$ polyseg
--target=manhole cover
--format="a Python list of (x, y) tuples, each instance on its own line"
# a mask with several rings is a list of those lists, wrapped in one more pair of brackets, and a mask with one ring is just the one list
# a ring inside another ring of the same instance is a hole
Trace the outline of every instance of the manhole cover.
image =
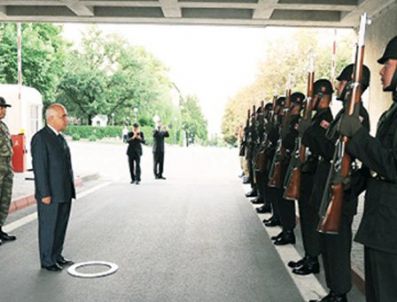
[[(114, 273), (118, 270), (118, 265), (115, 264), (110, 262), (102, 261), (89, 261), (85, 262), (77, 263), (71, 266), (67, 271), (71, 276), (82, 278), (95, 278), (104, 277), (110, 275)], [(95, 268), (101, 267), (105, 267), (108, 268), (104, 271), (97, 272), (93, 273), (88, 273), (78, 272), (79, 267), (80, 268), (88, 268), (86, 267)]]

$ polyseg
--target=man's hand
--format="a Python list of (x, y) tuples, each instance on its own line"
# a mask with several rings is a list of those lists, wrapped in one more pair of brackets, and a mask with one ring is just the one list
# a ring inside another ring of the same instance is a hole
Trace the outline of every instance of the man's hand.
[(301, 119), (301, 121), (299, 123), (298, 129), (299, 137), (301, 137), (302, 138), (305, 132), (311, 125), (311, 121), (309, 120)]
[(42, 199), (42, 203), (47, 204), (45, 205), (50, 205), (52, 200), (51, 197), (52, 196), (48, 196), (43, 198)]
[(359, 118), (359, 114), (360, 104), (356, 104), (355, 107), (353, 115), (349, 115), (345, 113), (342, 116), (338, 124), (338, 131), (343, 135), (348, 137), (352, 137), (362, 126), (361, 122)]

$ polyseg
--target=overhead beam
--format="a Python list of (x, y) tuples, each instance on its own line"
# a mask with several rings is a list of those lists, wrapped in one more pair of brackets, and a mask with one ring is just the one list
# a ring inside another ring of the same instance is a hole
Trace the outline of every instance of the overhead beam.
[(63, 3), (74, 13), (78, 16), (89, 17), (90, 17), (94, 16), (94, 12), (92, 7), (89, 7), (83, 4), (78, 0), (65, 0), (61, 2)]
[(271, 15), (272, 15), (275, 8), (276, 3), (277, 5), (278, 0), (258, 0), (257, 8), (254, 11), (253, 15), (253, 19), (270, 19)]
[(166, 18), (180, 18), (182, 17), (182, 13), (179, 5), (177, 0), (159, 0), (163, 13)]

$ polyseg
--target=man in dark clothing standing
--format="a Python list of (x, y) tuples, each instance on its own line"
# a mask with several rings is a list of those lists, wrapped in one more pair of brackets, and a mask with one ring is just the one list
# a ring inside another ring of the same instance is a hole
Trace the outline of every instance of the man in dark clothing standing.
[(131, 177), (131, 184), (135, 182), (138, 186), (141, 180), (141, 174), (140, 159), (142, 155), (142, 148), (141, 144), (145, 144), (144, 136), (143, 132), (140, 131), (139, 124), (135, 123), (133, 125), (133, 130), (127, 134), (127, 141), (128, 145), (127, 152), (129, 164), (130, 173)]
[(351, 116), (344, 114), (339, 125), (339, 133), (351, 138), (347, 147), (349, 154), (359, 159), (370, 171), (366, 178), (367, 182), (364, 213), (355, 240), (365, 245), (365, 269), (366, 291), (366, 301), (371, 302), (397, 301), (397, 289), (396, 285), (397, 275), (397, 205), (396, 201), (397, 187), (397, 35), (388, 43), (383, 56), (377, 61), (384, 66), (380, 72), (383, 91), (392, 92), (393, 101), (391, 107), (380, 117), (375, 138), (371, 136), (355, 113)]
[(153, 147), (154, 169), (154, 174), (156, 179), (166, 179), (163, 175), (164, 155), (164, 149), (165, 151), (164, 143), (164, 139), (165, 137), (169, 137), (169, 134), (166, 128), (167, 127), (162, 126), (160, 121), (159, 120), (153, 133)]
[(64, 258), (62, 254), (66, 231), (70, 214), (71, 206), (71, 200), (76, 197), (70, 151), (68, 146), (61, 132), (66, 129), (68, 122), (68, 116), (65, 107), (60, 104), (54, 103), (46, 111), (46, 117), (47, 125), (33, 136), (31, 143), (32, 161), (35, 180), (35, 197), (37, 201), (38, 212), (39, 238), (39, 244), (41, 267), (50, 271), (61, 271), (64, 266), (74, 263)]

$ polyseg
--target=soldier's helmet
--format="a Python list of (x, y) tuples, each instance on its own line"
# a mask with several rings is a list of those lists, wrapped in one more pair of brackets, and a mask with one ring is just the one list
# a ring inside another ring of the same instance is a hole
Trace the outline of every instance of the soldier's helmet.
[(330, 95), (333, 93), (333, 89), (332, 85), (330, 81), (326, 79), (320, 79), (316, 81), (315, 81), (313, 85), (313, 93), (314, 95), (321, 94)]
[[(340, 74), (336, 79), (339, 81), (347, 81), (349, 82), (353, 80), (353, 74), (354, 64), (349, 64), (344, 68)], [(363, 70), (361, 83), (363, 91), (369, 87), (371, 74), (369, 68), (365, 65), (363, 65)]]
[(382, 57), (378, 59), (378, 63), (383, 64), (388, 60), (391, 59), (397, 59), (397, 36), (396, 36), (390, 40), (387, 45), (385, 49), (384, 53)]
[(285, 106), (286, 99), (283, 95), (282, 97), (278, 97), (276, 101), (276, 106), (283, 107)]
[[(397, 36), (396, 36), (390, 40), (387, 45), (384, 52), (383, 56), (379, 59), (378, 58), (378, 63), (383, 64), (388, 60), (391, 59), (396, 60), (397, 58)], [(392, 91), (394, 92), (393, 97), (394, 100), (397, 99), (397, 68), (394, 72), (391, 82), (389, 86), (383, 88), (384, 91)]]
[(268, 111), (272, 109), (273, 105), (270, 101), (269, 103), (266, 104), (264, 108), (266, 112), (267, 111)]
[(291, 103), (298, 105), (302, 105), (305, 98), (305, 95), (303, 93), (299, 92), (294, 92), (290, 97)]

